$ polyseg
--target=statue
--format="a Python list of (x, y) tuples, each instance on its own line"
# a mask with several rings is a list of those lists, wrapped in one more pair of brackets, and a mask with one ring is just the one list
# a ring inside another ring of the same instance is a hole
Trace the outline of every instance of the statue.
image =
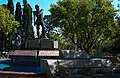
[[(45, 30), (43, 18), (43, 9), (40, 9), (38, 5), (35, 5), (36, 12), (35, 10), (34, 13), (34, 25), (37, 25), (37, 34), (38, 38), (46, 38), (45, 34)], [(41, 37), (39, 33), (40, 26), (40, 24), (42, 28), (42, 32)], [(37, 16), (37, 20), (36, 18)]]

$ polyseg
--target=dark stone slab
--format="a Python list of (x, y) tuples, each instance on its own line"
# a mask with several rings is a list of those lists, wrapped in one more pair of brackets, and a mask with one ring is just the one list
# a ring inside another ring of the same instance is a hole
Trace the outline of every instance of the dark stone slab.
[(35, 50), (37, 50), (35, 49), (40, 50), (49, 50), (58, 49), (58, 41), (56, 41), (48, 39), (37, 39), (35, 40), (30, 40), (26, 41), (25, 48), (28, 49), (32, 50), (30, 49)]
[(58, 49), (58, 41), (51, 40), (45, 39), (47, 40), (40, 40), (40, 48), (43, 49)]
[(39, 47), (40, 40), (38, 39), (34, 40), (30, 40), (26, 41), (25, 47), (31, 49), (38, 49)]
[(54, 41), (53, 40), (49, 40), (45, 39), (46, 40), (40, 40), (40, 48), (45, 49), (52, 49), (53, 47), (53, 43)]

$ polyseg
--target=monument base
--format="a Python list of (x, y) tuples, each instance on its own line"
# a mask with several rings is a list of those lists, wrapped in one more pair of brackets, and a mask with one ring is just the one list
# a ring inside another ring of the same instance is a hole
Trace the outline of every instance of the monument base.
[(48, 39), (36, 39), (34, 40), (30, 40), (26, 41), (25, 48), (28, 49), (37, 50), (35, 49), (40, 50), (52, 50), (56, 49), (54, 50), (58, 49), (58, 41), (56, 41)]

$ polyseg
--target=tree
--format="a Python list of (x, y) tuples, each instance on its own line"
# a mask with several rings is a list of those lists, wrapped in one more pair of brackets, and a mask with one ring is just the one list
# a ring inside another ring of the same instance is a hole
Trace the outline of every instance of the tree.
[[(52, 23), (52, 19), (51, 15), (45, 15), (44, 18), (45, 28), (46, 26), (47, 38), (48, 36), (50, 40), (51, 39), (58, 40), (59, 44), (59, 49), (64, 50), (68, 49), (72, 49), (72, 50), (76, 48), (70, 45), (74, 45), (72, 44), (71, 43), (71, 42), (59, 33), (61, 33), (61, 32), (58, 27), (57, 29)], [(68, 43), (68, 41), (69, 41), (69, 42)]]
[(13, 0), (8, 0), (7, 8), (9, 9), (11, 14), (14, 14), (14, 9)]
[(47, 34), (51, 34), (49, 33), (53, 31), (55, 27), (51, 24), (51, 19), (52, 21), (51, 15), (46, 15), (45, 14), (44, 19), (45, 26), (47, 30), (46, 29)]
[(13, 45), (14, 49), (18, 49), (19, 45), (20, 47), (20, 43), (21, 41), (22, 43), (21, 38), (23, 34), (22, 35), (23, 31), (22, 24), (21, 25), (22, 22), (22, 11), (20, 2), (17, 2), (16, 6), (15, 15), (15, 20), (19, 22), (20, 24), (20, 25), (17, 29), (17, 32), (12, 36), (13, 38), (14, 44)]
[[(52, 4), (50, 10), (52, 18), (53, 24), (57, 27), (61, 28), (62, 34), (67, 39), (71, 40), (76, 46), (82, 50), (86, 50), (87, 53), (90, 53), (91, 50), (104, 44), (106, 44), (103, 42), (108, 42), (110, 39), (114, 34), (114, 16), (116, 11), (115, 10), (112, 6), (110, 1), (108, 0), (60, 0), (56, 3), (58, 4)], [(96, 45), (99, 44), (101, 45)]]
[(23, 0), (23, 5), (24, 3), (23, 7), (24, 5), (23, 12), (23, 17), (22, 15), (23, 21), (22, 19), (23, 31), (24, 35), (22, 36), (23, 40), (23, 46), (25, 42), (25, 41), (29, 39), (33, 39), (34, 37), (34, 35), (32, 23), (32, 10), (31, 6), (27, 3), (27, 0)]
[(11, 33), (12, 35), (15, 31), (16, 33), (16, 30), (19, 25), (19, 23), (17, 21), (16, 22), (14, 17), (11, 13), (10, 15), (10, 11), (6, 8), (4, 6), (0, 5), (0, 20), (1, 18), (0, 23), (0, 34), (1, 38), (0, 39), (1, 43), (0, 47), (1, 53), (4, 49), (4, 43), (6, 39), (7, 41), (7, 36)]
[(24, 7), (27, 3), (27, 0), (23, 0), (23, 5)]
[(2, 4), (2, 7), (3, 5), (6, 9), (7, 7), (7, 5), (6, 4)]
[(32, 22), (32, 9), (30, 5), (28, 3), (24, 8), (24, 17), (25, 31), (25, 36), (26, 36), (25, 40), (30, 39), (28, 38), (32, 39), (34, 35), (33, 31)]
[(22, 14), (20, 2), (17, 2), (16, 7), (15, 16), (15, 20), (21, 22)]
[(105, 49), (106, 52), (112, 54), (114, 56), (120, 54), (120, 48), (119, 50), (120, 44), (120, 17), (118, 16), (116, 16), (116, 18), (117, 26), (113, 29), (117, 30), (115, 31), (115, 35), (112, 37), (111, 41), (112, 39), (112, 43), (108, 45), (108, 46), (103, 48), (103, 52)]

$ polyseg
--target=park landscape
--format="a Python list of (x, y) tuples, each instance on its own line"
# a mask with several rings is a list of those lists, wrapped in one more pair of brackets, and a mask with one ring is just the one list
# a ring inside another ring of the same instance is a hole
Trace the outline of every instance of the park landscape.
[(120, 76), (120, 27), (119, 2), (116, 9), (112, 3), (116, 0), (58, 0), (55, 4), (51, 4), (49, 8), (50, 15), (43, 15), (45, 9), (38, 6), (42, 4), (38, 4), (31, 6), (26, 0), (22, 0), (22, 5), (19, 1), (14, 5), (14, 0), (6, 0), (9, 2), (6, 4), (0, 4), (0, 77), (5, 78), (19, 78), (17, 77), (24, 78), (39, 78), (37, 77), (44, 78), (119, 78)]

